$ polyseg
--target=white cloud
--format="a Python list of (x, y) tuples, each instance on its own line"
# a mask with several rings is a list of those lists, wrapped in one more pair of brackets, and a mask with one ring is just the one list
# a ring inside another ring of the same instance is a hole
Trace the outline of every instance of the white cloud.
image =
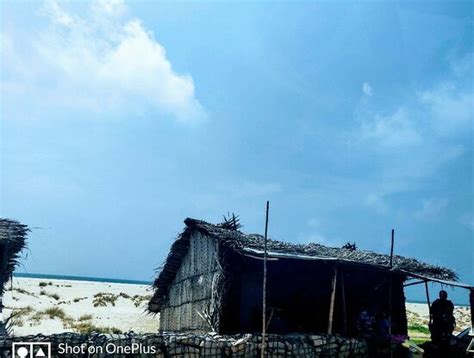
[(472, 91), (463, 91), (459, 90), (451, 83), (445, 83), (435, 88), (422, 92), (419, 96), (421, 102), (425, 105), (428, 112), (433, 123), (434, 128), (440, 136), (447, 136), (461, 133), (467, 129), (473, 129), (474, 120), (473, 109), (474, 105), (473, 99), (474, 97)]
[(362, 91), (365, 96), (370, 97), (372, 96), (373, 92), (372, 86), (367, 82), (364, 82), (362, 86)]
[(448, 199), (444, 198), (430, 198), (432, 199), (423, 200), (422, 207), (414, 213), (414, 217), (419, 220), (427, 221), (435, 219), (437, 217), (444, 211), (448, 204)]
[(459, 218), (459, 222), (464, 225), (471, 230), (474, 231), (474, 213), (470, 212), (466, 212)]
[(379, 147), (400, 148), (419, 144), (422, 142), (422, 138), (414, 126), (413, 122), (408, 117), (406, 112), (403, 108), (399, 108), (396, 112), (388, 116), (382, 116), (376, 113), (370, 120), (362, 122), (359, 135), (361, 141), (374, 141)]
[[(390, 209), (388, 196), (404, 192), (415, 191), (429, 178), (437, 173), (448, 163), (460, 157), (466, 150), (466, 140), (473, 131), (472, 88), (467, 79), (471, 70), (471, 66), (459, 65), (449, 78), (427, 89), (407, 94), (408, 100), (389, 112), (381, 110), (373, 111), (373, 104), (369, 107), (363, 97), (356, 112), (358, 125), (350, 135), (349, 144), (364, 153), (367, 158), (371, 158), (372, 182), (365, 195), (365, 204), (380, 213), (387, 213)], [(420, 219), (434, 214), (434, 210), (442, 208), (435, 205), (446, 205), (442, 202), (427, 202), (426, 207), (417, 214)]]
[[(139, 112), (146, 108), (170, 115), (182, 121), (191, 121), (204, 117), (204, 110), (195, 95), (194, 81), (190, 75), (177, 73), (168, 58), (165, 49), (144, 26), (138, 18), (126, 18), (127, 9), (124, 3), (118, 0), (110, 1), (99, 0), (92, 3), (87, 14), (81, 17), (65, 10), (55, 1), (47, 1), (43, 7), (42, 13), (49, 21), (48, 27), (31, 39), (25, 38), (34, 53), (30, 55), (14, 53), (9, 49), (11, 59), (21, 56), (24, 65), (37, 70), (33, 75), (24, 77), (16, 64), (6, 61), (6, 71), (10, 72), (4, 88), (10, 88), (15, 85), (19, 92), (35, 92), (43, 101), (59, 106), (73, 107), (100, 112), (114, 110), (122, 112), (129, 110)], [(28, 58), (35, 58), (34, 63)]]

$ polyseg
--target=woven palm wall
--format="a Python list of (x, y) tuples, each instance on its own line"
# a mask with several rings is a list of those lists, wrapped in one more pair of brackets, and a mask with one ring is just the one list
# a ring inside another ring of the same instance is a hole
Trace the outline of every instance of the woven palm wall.
[(219, 321), (220, 295), (222, 288), (222, 271), (218, 261), (219, 259), (218, 244), (216, 240), (196, 232), (191, 235), (189, 251), (184, 258), (165, 299), (160, 315), (160, 328), (165, 331), (200, 331), (204, 332), (218, 330)]

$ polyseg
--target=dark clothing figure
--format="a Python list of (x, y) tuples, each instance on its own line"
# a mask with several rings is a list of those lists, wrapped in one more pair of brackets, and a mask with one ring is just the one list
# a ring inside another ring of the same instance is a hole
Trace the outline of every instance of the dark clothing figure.
[(455, 325), (455, 319), (453, 315), (454, 306), (452, 302), (447, 299), (447, 293), (444, 291), (440, 291), (440, 298), (434, 301), (431, 307), (431, 323), (430, 327), (432, 342), (444, 346), (449, 346), (449, 342)]
[(390, 336), (389, 334), (390, 330), (390, 323), (388, 319), (385, 315), (382, 315), (377, 322), (377, 333), (378, 337), (384, 340), (389, 340)]
[(360, 313), (358, 317), (357, 322), (356, 324), (359, 335), (363, 337), (372, 337), (374, 332), (375, 321), (375, 317), (367, 310), (365, 309), (360, 312)]

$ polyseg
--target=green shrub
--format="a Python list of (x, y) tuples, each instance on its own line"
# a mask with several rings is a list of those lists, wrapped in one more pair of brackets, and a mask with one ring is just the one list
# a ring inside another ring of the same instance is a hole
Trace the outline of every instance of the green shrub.
[(412, 324), (408, 325), (408, 330), (411, 331), (420, 333), (428, 335), (430, 334), (429, 328), (425, 326), (417, 323)]

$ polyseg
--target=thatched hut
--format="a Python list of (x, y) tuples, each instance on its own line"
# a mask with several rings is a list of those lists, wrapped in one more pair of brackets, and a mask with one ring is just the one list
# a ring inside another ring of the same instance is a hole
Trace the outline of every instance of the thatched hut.
[(9, 279), (18, 261), (21, 250), (25, 247), (27, 234), (29, 230), (27, 226), (16, 221), (7, 219), (0, 218), (0, 281), (1, 285), (0, 296), (0, 334), (2, 333), (3, 327), (1, 314), (3, 309), (2, 296), (4, 290), (5, 284)]
[[(373, 314), (390, 315), (392, 334), (407, 334), (407, 325), (405, 311), (404, 282), (412, 276), (448, 281), (457, 281), (457, 275), (449, 269), (396, 255), (392, 257), (377, 253), (359, 250), (353, 247), (341, 248), (328, 247), (314, 243), (304, 245), (268, 240), (267, 249), (267, 312), (268, 332), (282, 334), (293, 332), (306, 333), (338, 333), (347, 336), (355, 335), (357, 318), (363, 310), (370, 310)], [(188, 218), (184, 222), (186, 227), (173, 244), (165, 263), (154, 283), (155, 292), (149, 303), (149, 310), (160, 314), (160, 329), (168, 331), (215, 331), (222, 334), (257, 333), (262, 329), (262, 258), (264, 254), (264, 238), (259, 235), (247, 235), (225, 224), (214, 225), (203, 221)]]

